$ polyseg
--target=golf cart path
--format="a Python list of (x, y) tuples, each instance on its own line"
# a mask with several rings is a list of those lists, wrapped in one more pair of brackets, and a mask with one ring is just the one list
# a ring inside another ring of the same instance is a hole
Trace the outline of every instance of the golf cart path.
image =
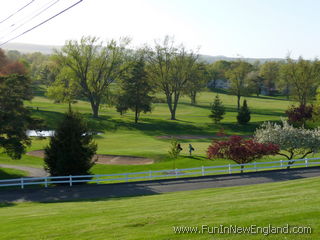
[(24, 166), (13, 165), (5, 164), (0, 164), (0, 167), (4, 168), (8, 168), (20, 170), (24, 171), (29, 173), (29, 177), (43, 177), (48, 176), (47, 172), (44, 170), (40, 168)]
[(46, 188), (14, 189), (0, 189), (0, 202), (22, 202), (26, 201), (43, 202), (66, 201), (98, 199), (117, 197), (126, 197), (157, 194), (200, 189), (247, 185), (265, 183), (276, 182), (313, 177), (320, 177), (320, 167), (311, 167), (307, 168), (298, 168), (286, 170), (274, 170), (259, 172), (255, 172), (239, 174), (221, 175), (163, 180), (145, 181), (130, 183), (101, 184), (93, 185), (83, 185), (70, 187), (68, 186), (62, 186)]

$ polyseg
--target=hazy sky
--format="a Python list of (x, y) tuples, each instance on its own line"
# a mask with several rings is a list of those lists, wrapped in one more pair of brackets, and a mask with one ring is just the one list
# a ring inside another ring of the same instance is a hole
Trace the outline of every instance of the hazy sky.
[[(133, 45), (140, 45), (144, 43), (152, 43), (154, 39), (162, 38), (166, 35), (174, 35), (177, 42), (182, 42), (189, 48), (200, 47), (201, 54), (251, 57), (285, 57), (290, 51), (292, 57), (302, 56), (306, 58), (312, 58), (320, 56), (320, 33), (319, 29), (320, 15), (320, 1), (316, 0), (84, 0), (80, 4), (35, 30), (15, 40), (15, 42), (57, 45), (62, 45), (67, 39), (78, 39), (85, 35), (91, 35), (98, 36), (104, 39), (118, 38), (122, 36), (128, 36), (132, 38)], [(29, 6), (4, 22), (0, 24), (0, 43), (18, 34), (69, 5), (77, 0), (34, 0)], [(3, 0), (0, 15), (0, 22), (11, 14), (32, 0)], [(57, 3), (47, 11), (26, 23), (34, 14), (57, 1)]]

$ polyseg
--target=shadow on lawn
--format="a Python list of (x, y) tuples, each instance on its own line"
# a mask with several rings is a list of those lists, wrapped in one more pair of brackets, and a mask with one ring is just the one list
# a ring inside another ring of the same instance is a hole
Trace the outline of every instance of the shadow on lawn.
[(64, 186), (60, 187), (25, 189), (0, 191), (0, 201), (4, 202), (4, 206), (11, 206), (5, 204), (22, 200), (27, 201), (47, 203), (54, 202), (79, 202), (116, 200), (119, 198), (140, 196), (162, 194), (160, 193), (188, 190), (223, 187), (247, 185), (262, 183), (267, 183), (305, 178), (308, 177), (319, 176), (319, 171), (320, 167), (311, 167), (307, 168), (300, 168), (254, 172), (215, 175), (199, 177), (159, 180), (140, 182), (114, 184), (88, 185), (75, 186), (71, 187)]
[[(248, 104), (251, 114), (259, 115), (276, 116), (280, 116), (278, 117), (285, 116), (285, 113), (283, 112), (275, 111), (271, 109), (252, 109), (250, 106), (250, 102), (248, 102)], [(209, 111), (211, 110), (211, 106), (209, 105), (193, 105), (190, 103), (184, 103), (186, 102), (178, 104), (192, 107), (196, 107), (195, 106), (200, 108), (205, 109)], [(236, 109), (238, 108), (225, 106), (226, 113), (227, 112), (236, 113), (239, 111)]]
[[(229, 132), (235, 133), (238, 135), (251, 135), (262, 122), (256, 122), (245, 125), (241, 125), (234, 123), (222, 123), (218, 124), (208, 123), (200, 124), (182, 120), (167, 120), (144, 117), (141, 117), (140, 121), (136, 124), (131, 118), (113, 118), (110, 116), (103, 115), (96, 119), (92, 117), (91, 113), (82, 114), (88, 124), (90, 131), (101, 132), (113, 132), (120, 129), (127, 130), (134, 130), (142, 132), (147, 135), (151, 136), (192, 135), (204, 136), (203, 139), (210, 139), (215, 136), (218, 131), (223, 128), (227, 134)], [(33, 109), (32, 111), (33, 115), (44, 120), (46, 129), (55, 129), (63, 117), (63, 113), (50, 111), (38, 110)], [(283, 115), (278, 113), (280, 117)], [(276, 113), (269, 113), (271, 115)], [(233, 110), (231, 109), (227, 111)]]
[(0, 179), (12, 179), (24, 177), (26, 175), (20, 174), (15, 174), (9, 173), (0, 168)]

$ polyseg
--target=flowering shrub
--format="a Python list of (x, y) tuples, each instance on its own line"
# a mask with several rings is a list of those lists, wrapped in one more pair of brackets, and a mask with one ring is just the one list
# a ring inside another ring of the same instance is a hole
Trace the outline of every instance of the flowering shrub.
[(308, 105), (301, 105), (297, 107), (293, 106), (292, 106), (285, 112), (288, 117), (288, 123), (292, 124), (296, 126), (300, 126), (304, 125), (306, 121), (312, 119), (313, 110), (313, 106), (312, 105), (306, 106)]
[[(282, 151), (277, 154), (285, 156), (289, 160), (299, 157), (300, 158), (304, 158), (309, 154), (318, 151), (320, 147), (320, 130), (319, 128), (311, 130), (303, 128), (305, 127), (296, 128), (291, 125), (286, 121), (282, 120), (282, 125), (276, 123), (266, 122), (262, 124), (260, 128), (256, 130), (254, 138), (255, 138), (255, 141), (262, 143), (270, 143), (278, 145)], [(295, 161), (290, 161), (289, 165), (293, 163)]]
[[(260, 143), (252, 139), (246, 140), (239, 136), (231, 136), (228, 140), (224, 141), (214, 141), (209, 147), (207, 151), (207, 155), (209, 159), (220, 158), (229, 159), (234, 161), (239, 164), (248, 163), (256, 159), (258, 159), (266, 155), (273, 155), (278, 154), (279, 148), (276, 144), (270, 143)], [(241, 172), (243, 172), (243, 166), (241, 166)]]

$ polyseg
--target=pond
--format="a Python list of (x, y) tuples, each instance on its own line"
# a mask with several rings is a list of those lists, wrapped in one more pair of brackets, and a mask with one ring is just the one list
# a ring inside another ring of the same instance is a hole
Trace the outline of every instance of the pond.
[[(26, 133), (28, 137), (50, 137), (54, 136), (55, 131), (53, 130), (41, 130), (43, 131), (37, 130), (27, 130), (27, 132)], [(96, 132), (98, 133), (88, 133), (90, 134), (99, 135), (103, 134), (100, 132)]]
[(26, 134), (27, 134), (28, 137), (50, 137), (54, 136), (55, 131), (53, 130), (44, 130), (40, 131), (36, 130), (27, 130)]

